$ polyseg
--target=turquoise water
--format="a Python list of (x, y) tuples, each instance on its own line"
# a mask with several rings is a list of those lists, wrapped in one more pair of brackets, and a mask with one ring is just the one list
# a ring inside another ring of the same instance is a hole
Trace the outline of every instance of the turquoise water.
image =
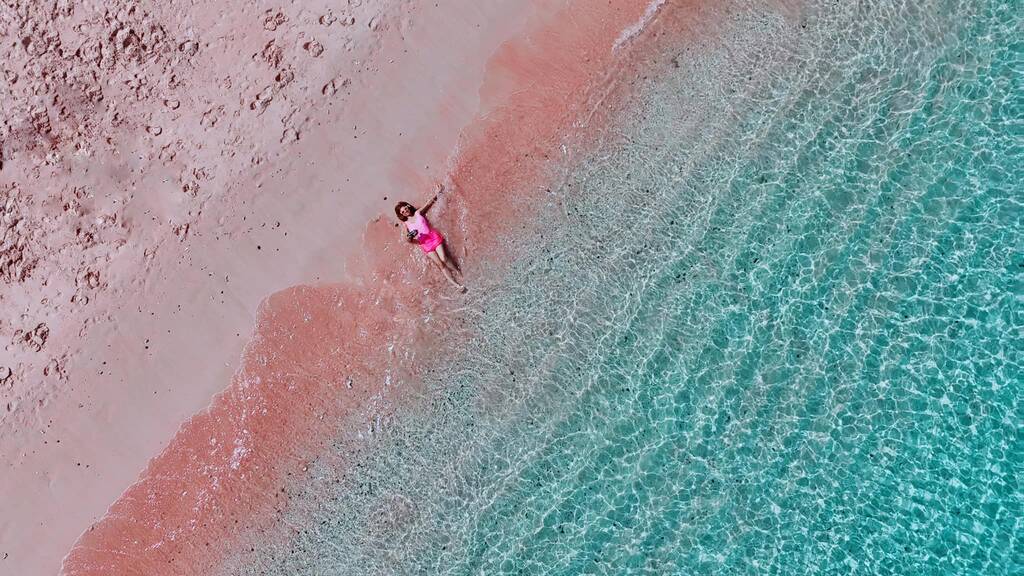
[(319, 461), (282, 515), (289, 539), (262, 544), (234, 560), (231, 572), (244, 574), (1022, 574), (1022, 330), (1024, 49), (1019, 2), (925, 2), (823, 3), (790, 20), (763, 9), (738, 9), (714, 40), (692, 44), (644, 88), (641, 99), (586, 165), (563, 175), (539, 224), (545, 232), (504, 276), (484, 280), (451, 315), (467, 318), (467, 343), (455, 347), (444, 371), (425, 374), (429, 388), (424, 397), (385, 423), (341, 469)]

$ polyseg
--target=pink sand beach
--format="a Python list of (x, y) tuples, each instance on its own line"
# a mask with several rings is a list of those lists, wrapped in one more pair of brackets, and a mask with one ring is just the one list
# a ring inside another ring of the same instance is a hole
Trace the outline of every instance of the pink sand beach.
[(436, 181), (449, 186), (433, 217), (464, 267), (468, 283), (508, 245), (502, 231), (529, 211), (499, 214), (509, 189), (542, 188), (546, 160), (565, 138), (583, 139), (644, 66), (628, 57), (633, 42), (690, 27), (698, 4), (633, 1), (595, 5), (581, 1), (527, 0), (412, 2), (315, 0), (298, 5), (241, 2), (144, 4), (120, 0), (103, 6), (74, 2), (20, 5), (4, 20), (6, 85), (0, 185), (5, 233), (0, 260), (0, 332), (7, 343), (0, 357), (4, 409), (0, 411), (0, 448), (5, 486), (0, 524), (0, 573), (22, 574), (207, 574), (215, 571), (239, 526), (257, 527), (272, 514), (284, 478), (300, 474), (320, 444), (354, 416), (402, 399), (383, 377), (394, 335), (410, 333), (411, 318), (442, 304), (447, 287), (419, 254), (398, 242), (390, 209), (396, 200), (423, 201)]

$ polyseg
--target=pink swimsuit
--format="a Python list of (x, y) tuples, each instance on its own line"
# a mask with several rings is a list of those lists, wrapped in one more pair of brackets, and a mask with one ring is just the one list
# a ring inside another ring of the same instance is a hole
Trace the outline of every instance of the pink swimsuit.
[(444, 240), (441, 234), (431, 227), (425, 216), (417, 212), (405, 222), (408, 231), (415, 231), (418, 233), (415, 239), (424, 253), (429, 253), (435, 250)]

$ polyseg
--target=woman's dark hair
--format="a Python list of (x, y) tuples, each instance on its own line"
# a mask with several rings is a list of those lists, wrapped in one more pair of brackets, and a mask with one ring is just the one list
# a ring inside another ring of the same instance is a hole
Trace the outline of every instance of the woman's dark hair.
[(414, 214), (417, 210), (415, 207), (409, 203), (404, 201), (398, 203), (395, 207), (395, 212), (397, 216), (400, 220), (404, 222), (406, 218), (401, 212), (402, 207), (408, 207)]

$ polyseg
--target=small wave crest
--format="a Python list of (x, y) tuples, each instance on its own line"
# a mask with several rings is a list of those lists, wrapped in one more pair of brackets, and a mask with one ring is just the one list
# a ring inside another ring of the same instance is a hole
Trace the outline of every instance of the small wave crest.
[(654, 17), (666, 0), (652, 0), (648, 5), (644, 13), (638, 21), (632, 25), (624, 29), (613, 44), (612, 49), (613, 54), (626, 43), (641, 33)]

